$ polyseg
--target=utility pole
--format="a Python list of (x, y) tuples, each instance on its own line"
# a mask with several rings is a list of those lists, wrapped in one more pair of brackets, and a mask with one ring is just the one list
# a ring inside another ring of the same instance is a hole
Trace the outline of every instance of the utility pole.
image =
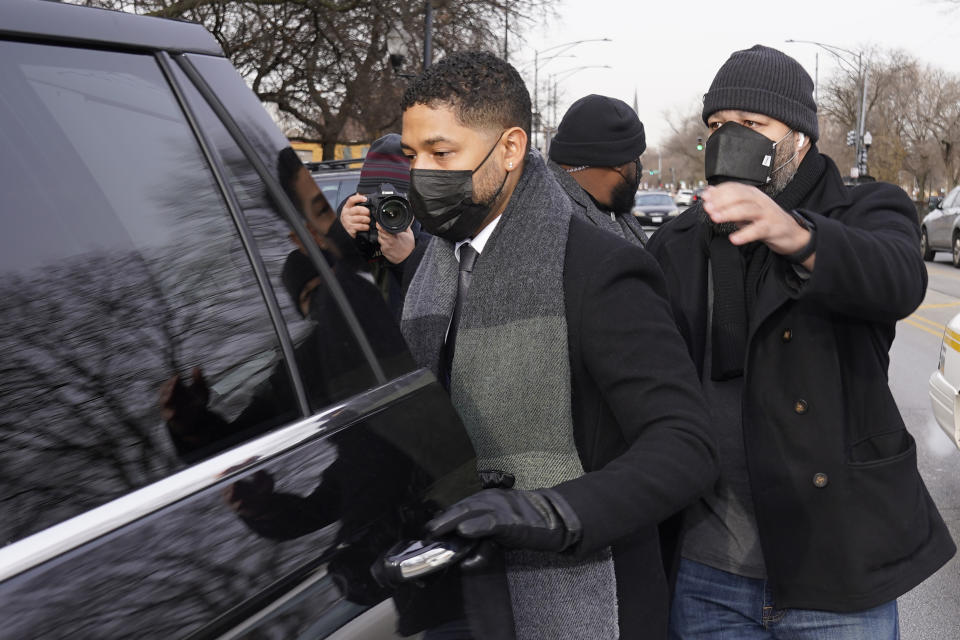
[(423, 70), (425, 71), (430, 67), (432, 58), (432, 38), (433, 12), (431, 0), (426, 0), (425, 7), (425, 27), (424, 50)]
[[(868, 67), (863, 63), (862, 52), (856, 52), (832, 45), (814, 41), (787, 39), (786, 42), (812, 44), (825, 50), (836, 58), (839, 62), (845, 63), (851, 70), (855, 69), (852, 61), (838, 52), (845, 53), (856, 58), (856, 66), (857, 80), (861, 90), (861, 102), (856, 125), (856, 138), (853, 142), (855, 145), (857, 177), (867, 175), (867, 146), (864, 142), (866, 111), (868, 80)], [(817, 89), (815, 83), (815, 94)], [(852, 143), (848, 139), (848, 144)]]
[(533, 145), (534, 148), (539, 148), (537, 144), (537, 136), (540, 120), (541, 122), (539, 107), (539, 78), (540, 54), (555, 51), (557, 52), (544, 59), (544, 64), (555, 58), (560, 57), (575, 46), (585, 43), (594, 42), (607, 42), (612, 41), (608, 38), (600, 38), (596, 39), (587, 39), (567, 42), (544, 49), (534, 51), (534, 72), (533, 119), (533, 128), (532, 135), (534, 136)]
[(509, 24), (509, 6), (505, 4), (505, 15), (504, 38), (504, 61), (509, 62), (508, 55), (508, 46)]

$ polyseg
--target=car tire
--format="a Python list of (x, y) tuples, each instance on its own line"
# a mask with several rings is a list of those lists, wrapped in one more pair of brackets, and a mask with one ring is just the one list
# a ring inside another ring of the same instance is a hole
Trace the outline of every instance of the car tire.
[(952, 251), (952, 263), (955, 268), (960, 268), (960, 232), (955, 232), (953, 236)]
[(935, 252), (930, 248), (927, 231), (924, 227), (921, 230), (921, 253), (924, 261), (933, 261)]

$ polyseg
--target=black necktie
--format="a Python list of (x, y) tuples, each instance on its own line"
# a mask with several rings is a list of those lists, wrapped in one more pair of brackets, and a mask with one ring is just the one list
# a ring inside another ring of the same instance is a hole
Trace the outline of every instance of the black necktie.
[(468, 243), (460, 247), (458, 286), (456, 301), (444, 348), (442, 364), (442, 381), (446, 389), (449, 390), (452, 365), (455, 349), (456, 338), (461, 315), (469, 287), (473, 268), (479, 253)]

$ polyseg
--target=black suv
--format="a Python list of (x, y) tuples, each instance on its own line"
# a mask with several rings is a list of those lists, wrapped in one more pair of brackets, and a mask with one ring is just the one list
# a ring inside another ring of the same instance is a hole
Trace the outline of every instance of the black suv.
[[(4, 0), (0, 5), (0, 269), (0, 345), (0, 502), (0, 638), (259, 638), (390, 637), (396, 601), (404, 633), (423, 627), (416, 596), (439, 583), (390, 592), (371, 577), (370, 566), (395, 543), (419, 537), (426, 518), (477, 488), (473, 449), (448, 399), (431, 374), (415, 368), (377, 290), (321, 250), (303, 223), (318, 188), (272, 121), (208, 32), (196, 25), (36, 0)], [(303, 306), (297, 294), (305, 276), (312, 287)]]

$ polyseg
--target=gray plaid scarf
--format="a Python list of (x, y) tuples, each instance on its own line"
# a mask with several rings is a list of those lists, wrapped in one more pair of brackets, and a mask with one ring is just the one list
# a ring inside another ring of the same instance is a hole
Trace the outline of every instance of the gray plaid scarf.
[[(473, 441), (479, 469), (500, 469), (516, 475), (516, 489), (549, 487), (584, 474), (574, 441), (568, 344), (563, 285), (563, 270), (572, 205), (536, 152), (529, 154), (523, 174), (507, 208), (476, 263), (459, 328), (451, 376), (451, 398)], [(526, 640), (589, 639), (598, 640), (619, 637), (616, 584), (611, 552), (607, 549), (582, 559), (566, 554), (525, 551), (507, 552), (507, 571), (517, 639)], [(458, 268), (453, 243), (434, 237), (411, 283), (403, 309), (402, 330), (418, 364), (437, 372), (446, 329), (455, 303)]]

